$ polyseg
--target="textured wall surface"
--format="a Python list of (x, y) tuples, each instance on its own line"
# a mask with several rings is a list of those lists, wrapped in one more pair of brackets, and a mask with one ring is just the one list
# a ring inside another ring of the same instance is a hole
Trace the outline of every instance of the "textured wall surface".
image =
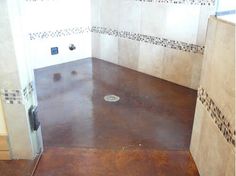
[(235, 24), (230, 23), (211, 17), (209, 21), (208, 28), (202, 73), (196, 109), (195, 113), (195, 117), (190, 150), (199, 170), (201, 176), (234, 176), (235, 162)]
[(210, 3), (201, 3), (196, 0), (191, 3), (188, 1), (180, 1), (177, 3), (170, 1), (152, 1), (116, 0), (91, 0), (92, 13), (91, 17), (92, 23), (92, 56), (152, 75), (181, 85), (195, 89), (199, 86), (200, 75), (205, 41), (205, 36), (207, 25), (207, 21), (210, 14), (214, 14), (215, 8), (214, 2)]

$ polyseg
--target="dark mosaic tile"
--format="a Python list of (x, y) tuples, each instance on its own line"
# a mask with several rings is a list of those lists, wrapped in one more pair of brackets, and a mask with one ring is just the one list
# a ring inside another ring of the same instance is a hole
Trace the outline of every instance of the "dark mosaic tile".
[(235, 130), (232, 131), (231, 129), (235, 129), (232, 126), (225, 116), (219, 108), (215, 103), (209, 96), (205, 89), (201, 88), (199, 88), (198, 93), (198, 98), (200, 101), (210, 114), (216, 125), (223, 135), (227, 142), (231, 143), (234, 147), (235, 145), (235, 134), (236, 136)]
[(159, 3), (174, 4), (182, 4), (197, 5), (203, 5), (201, 6), (208, 5), (215, 5), (215, 0), (136, 0), (134, 1), (145, 2)]
[(131, 40), (143, 42), (161, 46), (174, 49), (183, 51), (188, 52), (204, 54), (204, 46), (194, 45), (196, 44), (190, 44), (185, 42), (173, 40), (168, 39), (159, 37), (146, 35), (142, 34), (134, 33), (126, 31), (120, 31), (103, 27), (94, 26), (91, 28), (91, 32), (100, 34), (111, 35), (117, 37), (129, 39)]

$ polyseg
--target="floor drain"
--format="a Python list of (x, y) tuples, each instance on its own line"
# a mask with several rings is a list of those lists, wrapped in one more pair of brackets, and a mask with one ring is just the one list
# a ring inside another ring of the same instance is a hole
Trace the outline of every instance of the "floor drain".
[(119, 97), (115, 95), (106, 95), (104, 98), (105, 101), (110, 102), (116, 102), (120, 100), (120, 97)]

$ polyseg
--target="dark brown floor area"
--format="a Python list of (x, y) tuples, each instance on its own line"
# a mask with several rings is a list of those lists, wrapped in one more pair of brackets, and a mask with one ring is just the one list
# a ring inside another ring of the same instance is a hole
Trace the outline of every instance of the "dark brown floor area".
[(39, 158), (37, 157), (36, 159), (31, 161), (32, 160), (18, 160), (4, 161), (0, 161), (0, 176), (31, 176), (37, 164)]
[[(184, 150), (189, 148), (196, 98), (196, 91), (191, 90), (168, 82), (96, 59), (87, 59), (42, 69), (36, 71), (36, 80), (39, 103), (39, 115), (43, 130), (44, 142), (46, 146), (104, 148), (120, 148), (128, 146), (137, 146), (141, 143), (143, 148), (159, 149), (166, 150)], [(115, 103), (111, 103), (105, 102), (103, 98), (108, 94), (113, 94), (117, 95), (121, 98), (119, 102)], [(54, 74), (57, 75), (56, 81)]]
[(146, 150), (118, 150), (96, 149), (72, 149), (68, 150), (68, 148), (56, 148), (52, 147), (46, 151), (41, 160), (37, 170), (34, 176), (197, 176), (198, 172), (193, 162), (191, 157), (187, 151), (168, 151)]
[[(159, 79), (109, 63), (96, 59), (86, 59), (46, 68), (40, 69), (35, 72), (36, 78), (36, 84), (39, 103), (39, 116), (43, 130), (43, 136), (46, 149), (35, 176), (57, 175), (58, 176), (66, 175), (70, 176), (79, 175), (95, 176), (104, 175), (128, 175), (133, 176), (142, 175), (187, 176), (198, 175), (197, 170), (189, 152), (188, 152), (192, 128), (196, 98), (196, 91)], [(121, 98), (119, 102), (113, 103), (104, 102), (103, 97), (108, 94), (113, 94), (117, 95)]]

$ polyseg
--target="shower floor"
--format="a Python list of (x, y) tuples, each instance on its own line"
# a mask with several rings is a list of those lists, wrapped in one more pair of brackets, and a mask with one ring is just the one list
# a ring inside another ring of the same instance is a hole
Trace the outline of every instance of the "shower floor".
[[(36, 172), (36, 176), (57, 175), (85, 175), (89, 176), (108, 175), (128, 175), (132, 176), (143, 175), (158, 175), (158, 173), (168, 176), (174, 173), (178, 175), (199, 175), (189, 152), (189, 147), (193, 122), (196, 98), (196, 91), (144, 74), (125, 68), (94, 58), (89, 58), (81, 60), (45, 68), (39, 69), (35, 71), (37, 92), (39, 105), (39, 118), (42, 124), (44, 144), (46, 149)], [(117, 95), (121, 99), (117, 102), (110, 102), (104, 101), (104, 96), (112, 94)]]

